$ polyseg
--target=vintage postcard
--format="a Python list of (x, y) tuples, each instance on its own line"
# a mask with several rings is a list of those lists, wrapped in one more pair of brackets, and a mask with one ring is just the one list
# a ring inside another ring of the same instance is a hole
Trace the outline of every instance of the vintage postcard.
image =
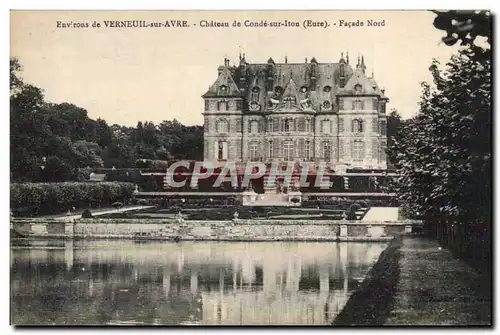
[(377, 326), (412, 325), (492, 326), (491, 263), (491, 13), (486, 10), (452, 11), (45, 11), (12, 10), (10, 14), (10, 316), (11, 325), (182, 326), (233, 325)]

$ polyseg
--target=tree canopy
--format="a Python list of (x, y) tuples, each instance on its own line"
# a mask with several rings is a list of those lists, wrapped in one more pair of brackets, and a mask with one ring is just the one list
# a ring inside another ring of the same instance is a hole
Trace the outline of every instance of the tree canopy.
[(134, 167), (137, 159), (165, 160), (170, 159), (203, 159), (203, 126), (185, 126), (176, 120), (164, 121), (159, 124), (147, 121), (138, 123), (136, 127), (129, 127), (117, 125), (109, 125), (102, 119), (92, 120), (85, 109), (66, 102), (57, 104), (46, 101), (42, 89), (24, 82), (21, 75), (22, 67), (19, 61), (14, 58), (10, 60), (10, 101), (11, 177), (13, 181), (67, 181), (78, 180), (86, 177), (80, 170), (91, 168)]
[(488, 221), (491, 204), (491, 51), (474, 45), (464, 48), (447, 63), (445, 69), (441, 69), (439, 63), (434, 59), (429, 69), (433, 77), (433, 84), (424, 83), (419, 112), (415, 117), (401, 124), (388, 151), (390, 159), (394, 162), (400, 174), (392, 186), (408, 212), (434, 219), (445, 217), (459, 219)]

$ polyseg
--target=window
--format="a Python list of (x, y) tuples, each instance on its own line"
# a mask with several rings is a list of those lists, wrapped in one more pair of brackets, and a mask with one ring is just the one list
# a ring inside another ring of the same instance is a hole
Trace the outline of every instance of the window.
[(295, 120), (291, 119), (288, 118), (284, 120), (284, 131), (287, 132), (293, 131), (293, 125), (294, 121)]
[(381, 113), (386, 113), (386, 106), (385, 102), (381, 102)]
[(323, 156), (325, 161), (330, 161), (331, 157), (331, 147), (330, 142), (326, 141), (327, 142), (323, 142)]
[(380, 134), (382, 135), (386, 135), (387, 133), (387, 125), (386, 120), (381, 120), (380, 123)]
[(273, 158), (273, 141), (271, 140), (269, 141), (268, 142), (268, 158)]
[(288, 102), (294, 104), (296, 104), (296, 98), (293, 96), (288, 96), (283, 99), (284, 102)]
[(248, 132), (253, 133), (258, 133), (258, 129), (260, 127), (258, 127), (259, 125), (257, 120), (251, 120), (250, 123), (250, 131)]
[(329, 120), (323, 120), (321, 125), (322, 133), (331, 133), (331, 121)]
[(339, 85), (342, 89), (345, 85), (345, 77), (341, 77), (339, 81)]
[(220, 85), (222, 86), (219, 86), (219, 91), (218, 89), (219, 95), (223, 96), (226, 95), (227, 95), (228, 91), (228, 87), (224, 85)]
[(268, 132), (272, 132), (274, 131), (273, 128), (273, 119), (268, 119), (267, 122), (267, 130)]
[(352, 122), (352, 132), (359, 133), (363, 132), (363, 120), (355, 119)]
[(218, 145), (218, 159), (223, 159), (224, 155), (224, 149), (223, 142), (219, 142)]
[(338, 102), (339, 106), (339, 110), (343, 110), (344, 108), (344, 100), (343, 98), (339, 98)]
[(209, 100), (205, 100), (204, 103), (205, 107), (205, 111), (208, 111), (209, 109), (210, 102)]
[(304, 156), (306, 160), (310, 160), (311, 159), (310, 142), (308, 139), (306, 142), (305, 140)]
[(324, 92), (330, 92), (331, 90), (331, 86), (325, 86), (323, 89)]
[(308, 90), (307, 86), (302, 86), (300, 90), (302, 93), (306, 93)]
[(280, 120), (279, 118), (275, 118), (274, 120), (273, 118), (273, 126), (272, 128), (274, 132), (276, 132), (280, 131)]
[(353, 102), (353, 109), (356, 110), (362, 110), (364, 109), (363, 105), (363, 101), (359, 100), (357, 100)]
[(352, 144), (352, 157), (353, 161), (363, 161), (364, 157), (364, 142), (360, 141), (354, 141)]
[(259, 160), (258, 159), (258, 153), (259, 155), (258, 147), (258, 143), (256, 142), (250, 142), (249, 145), (250, 160), (255, 161)]
[(216, 124), (216, 132), (221, 133), (227, 133), (228, 131), (228, 121), (226, 120), (218, 120)]
[(285, 140), (283, 144), (283, 149), (284, 159), (287, 161), (292, 161), (294, 158), (294, 148), (293, 141), (291, 140)]
[(228, 149), (227, 142), (225, 141), (219, 141), (215, 143), (216, 145), (216, 158), (219, 160), (226, 160), (228, 155), (228, 152), (227, 147)]
[(328, 101), (324, 101), (323, 103), (323, 107), (325, 110), (329, 110), (331, 107), (331, 103)]
[(254, 101), (258, 101), (259, 99), (260, 88), (256, 86), (257, 87), (253, 87), (251, 93), (252, 91), (251, 96), (251, 100)]
[(228, 106), (228, 102), (224, 100), (223, 101), (219, 101), (218, 104), (218, 111), (227, 111), (229, 109)]
[(362, 92), (362, 86), (360, 84), (356, 84), (354, 87), (354, 90), (356, 94), (361, 94)]
[(305, 121), (305, 130), (306, 132), (310, 132), (311, 131), (310, 128), (310, 119), (306, 118)]
[(373, 105), (372, 109), (376, 111), (378, 111), (378, 101), (377, 99), (373, 99), (372, 103)]
[(345, 77), (345, 66), (346, 65), (342, 64), (340, 66), (340, 77)]

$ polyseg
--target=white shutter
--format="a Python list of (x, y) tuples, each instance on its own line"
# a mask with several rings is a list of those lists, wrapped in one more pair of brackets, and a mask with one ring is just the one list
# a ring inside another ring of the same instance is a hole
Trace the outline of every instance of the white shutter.
[(228, 142), (223, 142), (223, 159), (227, 160), (228, 158)]

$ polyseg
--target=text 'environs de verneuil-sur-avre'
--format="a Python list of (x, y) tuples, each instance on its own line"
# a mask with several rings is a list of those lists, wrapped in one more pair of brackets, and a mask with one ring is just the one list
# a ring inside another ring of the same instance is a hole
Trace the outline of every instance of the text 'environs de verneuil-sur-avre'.
[(204, 20), (192, 24), (186, 20), (173, 20), (157, 21), (135, 20), (108, 20), (88, 22), (64, 21), (56, 21), (56, 28), (151, 28), (186, 28), (190, 27), (213, 28), (240, 28), (244, 27), (249, 28), (306, 28), (327, 28), (332, 26), (345, 28), (364, 27), (384, 27), (386, 24), (385, 20), (356, 20), (352, 21), (340, 20), (334, 21), (305, 19), (302, 22), (290, 20), (273, 21), (263, 20), (246, 20), (240, 21), (236, 20), (228, 21)]

